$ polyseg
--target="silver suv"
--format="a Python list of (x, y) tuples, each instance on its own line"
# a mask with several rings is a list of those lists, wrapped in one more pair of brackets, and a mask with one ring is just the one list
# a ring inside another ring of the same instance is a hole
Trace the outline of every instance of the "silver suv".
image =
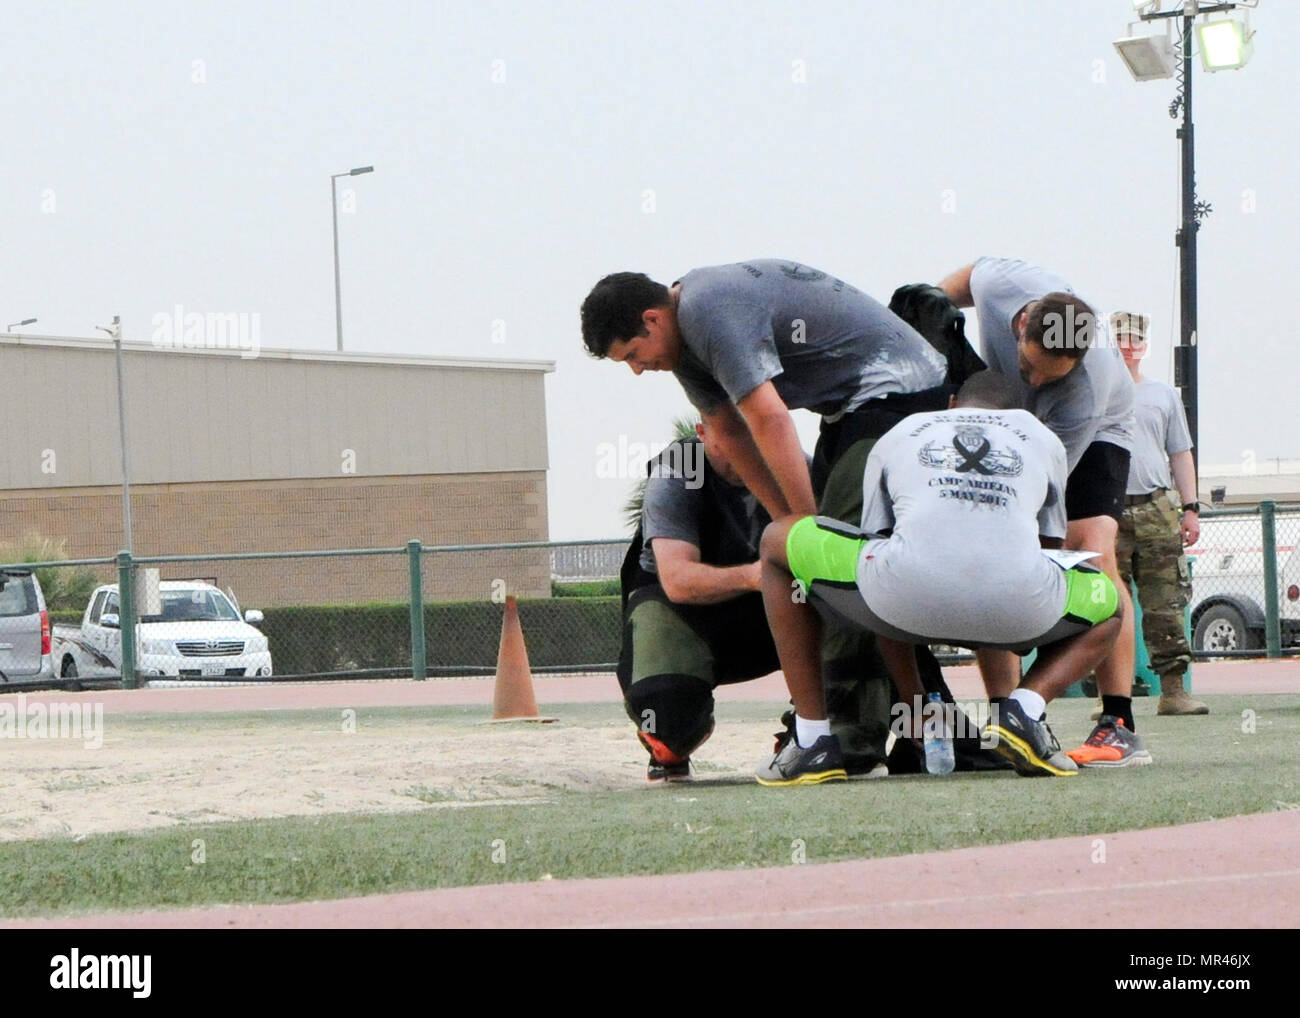
[(0, 684), (50, 678), (53, 673), (51, 650), (51, 628), (42, 591), (31, 570), (0, 568)]

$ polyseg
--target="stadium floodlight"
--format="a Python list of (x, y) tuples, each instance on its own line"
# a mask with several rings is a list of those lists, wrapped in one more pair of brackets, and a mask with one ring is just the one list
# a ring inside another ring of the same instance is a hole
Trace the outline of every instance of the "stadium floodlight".
[(1232, 18), (1212, 21), (1207, 18), (1197, 28), (1203, 66), (1206, 71), (1213, 72), (1241, 68), (1246, 64), (1253, 52), (1253, 34), (1244, 18), (1240, 21)]
[(1130, 36), (1117, 40), (1113, 43), (1125, 65), (1135, 80), (1142, 81), (1172, 78), (1176, 72), (1178, 60), (1171, 41), (1167, 36), (1155, 35)]
[[(1133, 22), (1128, 27), (1127, 37), (1114, 44), (1136, 81), (1177, 76), (1177, 94), (1169, 106), (1169, 117), (1177, 119), (1181, 112), (1182, 124), (1176, 132), (1181, 148), (1181, 222), (1174, 241), (1179, 250), (1180, 341), (1174, 350), (1175, 384), (1180, 390), (1193, 448), (1198, 442), (1197, 287), (1197, 233), (1202, 219), (1212, 210), (1208, 202), (1197, 200), (1195, 185), (1195, 149), (1192, 118), (1193, 52), (1198, 30), (1203, 64), (1207, 71), (1241, 68), (1251, 56), (1251, 34), (1246, 10), (1257, 6), (1259, 0), (1174, 0), (1165, 11), (1159, 2), (1148, 4), (1135, 0), (1131, 3), (1139, 22), (1164, 21), (1167, 37), (1135, 37)], [(1176, 29), (1178, 42), (1176, 56), (1173, 44)], [(1243, 10), (1239, 18), (1228, 13)]]

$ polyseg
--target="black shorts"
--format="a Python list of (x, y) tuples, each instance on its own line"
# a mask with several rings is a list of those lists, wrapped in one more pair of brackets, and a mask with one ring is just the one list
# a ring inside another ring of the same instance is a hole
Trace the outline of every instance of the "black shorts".
[(1130, 461), (1130, 452), (1109, 442), (1097, 441), (1089, 445), (1067, 479), (1066, 498), (1067, 520), (1072, 521), (1108, 515), (1119, 522), (1123, 515)]

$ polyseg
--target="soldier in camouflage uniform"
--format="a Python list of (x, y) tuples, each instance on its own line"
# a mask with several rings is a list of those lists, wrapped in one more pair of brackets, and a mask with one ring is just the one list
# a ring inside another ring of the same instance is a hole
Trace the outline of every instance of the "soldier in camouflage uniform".
[[(1152, 669), (1161, 679), (1160, 715), (1208, 715), (1208, 705), (1191, 698), (1184, 688), (1184, 675), (1192, 659), (1184, 622), (1191, 591), (1189, 568), (1182, 546), (1194, 544), (1199, 536), (1195, 471), (1186, 419), (1177, 392), (1167, 384), (1142, 377), (1139, 363), (1147, 351), (1147, 317), (1119, 312), (1111, 316), (1111, 329), (1135, 384), (1136, 431), (1124, 512), (1117, 538), (1117, 553), (1121, 580), (1136, 584), (1143, 610), (1142, 630)], [(1175, 485), (1182, 508), (1175, 509), (1169, 495)]]

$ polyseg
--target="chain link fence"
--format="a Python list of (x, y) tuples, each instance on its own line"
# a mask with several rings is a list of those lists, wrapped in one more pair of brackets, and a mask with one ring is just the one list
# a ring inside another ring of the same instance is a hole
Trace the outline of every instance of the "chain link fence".
[[(0, 567), (0, 686), (151, 684), (350, 678), (474, 676), (495, 670), (505, 599), (516, 597), (532, 669), (538, 672), (612, 671), (618, 656), (622, 628), (617, 572), (628, 546), (626, 538), (591, 542), (538, 542), (467, 546), (336, 550), (209, 556), (146, 556), (21, 563)], [(1188, 551), (1193, 570), (1190, 627), (1195, 658), (1300, 654), (1300, 507), (1263, 503), (1258, 507), (1206, 511), (1200, 541)]]
[(618, 656), (621, 626), (617, 571), (629, 542), (613, 541), (422, 547), (417, 541), (401, 548), (195, 556), (149, 556), (22, 563), (6, 567), (0, 592), (0, 685), (190, 685), (203, 682), (491, 675), (495, 670), (506, 597), (516, 598), (532, 668), (538, 672), (612, 671)]
[(1190, 624), (1193, 655), (1198, 659), (1300, 653), (1300, 532), (1300, 505), (1277, 505), (1267, 500), (1254, 507), (1212, 510), (1201, 514), (1201, 533), (1196, 545), (1188, 549), (1192, 581)]

